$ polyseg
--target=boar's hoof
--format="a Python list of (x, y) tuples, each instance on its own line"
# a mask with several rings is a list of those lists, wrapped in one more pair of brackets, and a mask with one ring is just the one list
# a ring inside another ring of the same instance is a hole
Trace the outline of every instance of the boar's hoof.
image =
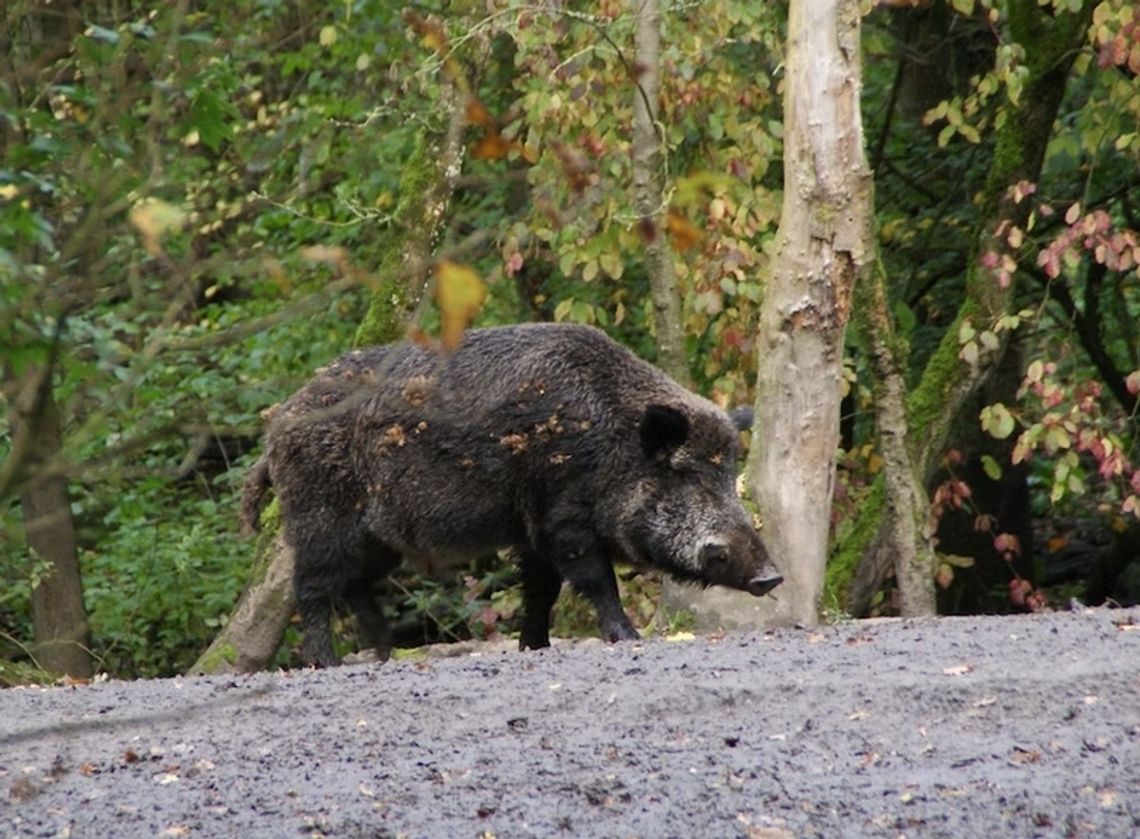
[(612, 643), (627, 641), (638, 641), (642, 640), (640, 633), (627, 622), (625, 623), (616, 623), (603, 629), (603, 636), (607, 642)]
[(758, 597), (768, 593), (783, 582), (783, 578), (779, 573), (773, 572), (762, 572), (749, 579), (745, 587), (748, 592), (753, 595)]

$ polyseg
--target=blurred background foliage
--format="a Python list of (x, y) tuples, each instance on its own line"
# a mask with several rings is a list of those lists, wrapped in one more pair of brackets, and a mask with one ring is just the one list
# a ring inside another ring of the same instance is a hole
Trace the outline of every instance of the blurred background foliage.
[[(44, 468), (67, 476), (96, 669), (128, 678), (184, 671), (226, 618), (245, 580), (251, 548), (236, 532), (237, 487), (257, 445), (261, 412), (350, 345), (401, 225), (401, 206), (417, 197), (425, 134), (444, 131), (441, 65), (455, 61), (470, 84), (466, 158), (437, 250), (460, 248), (488, 288), (480, 324), (550, 318), (598, 324), (649, 358), (656, 351), (630, 180), (633, 15), (624, 0), (544, 5), (502, 0), (406, 10), (386, 0), (203, 0), (162, 3), (10, 0), (0, 26), (0, 329), (3, 385), (0, 422), (0, 658), (26, 658), (32, 590), (45, 568), (26, 543), (19, 499), (22, 482)], [(1072, 443), (1027, 459), (1014, 485), (1009, 448), (995, 447), (968, 409), (944, 477), (976, 489), (946, 506), (945, 553), (955, 557), (941, 604), (946, 611), (1008, 610), (1010, 577), (1046, 584), (1045, 554), (1100, 538), (1121, 568), (1120, 535), (1132, 532), (1121, 507), (1131, 470), (1108, 474), (1075, 441), (1086, 426), (1131, 458), (1136, 442), (1135, 393), (1127, 374), (1138, 368), (1140, 303), (1134, 267), (1107, 269), (1091, 248), (1073, 244), (1060, 277), (1048, 274), (1035, 255), (1100, 208), (1115, 233), (1134, 230), (1140, 144), (1135, 22), (1127, 3), (1099, 3), (1034, 195), (1043, 208), (1018, 260), (1020, 324), (1010, 369), (984, 398), (1008, 406), (1021, 431), (1072, 405)], [(668, 216), (693, 379), (697, 388), (722, 404), (748, 403), (757, 360), (755, 319), (780, 214), (783, 4), (718, 0), (665, 7), (661, 78)], [(878, 230), (896, 320), (917, 373), (955, 317), (976, 235), (978, 204), (1007, 102), (1016, 97), (1025, 49), (1004, 39), (1000, 4), (930, 1), (911, 8), (866, 4), (864, 104), (868, 155), (876, 176)], [(459, 593), (409, 588), (407, 612), (440, 616), (424, 637), (486, 635), (509, 629), (515, 606), (508, 574), (474, 568)], [(866, 364), (853, 337), (835, 526), (837, 541), (857, 526), (860, 503), (877, 471)], [(45, 368), (64, 424), (59, 450), (50, 458), (24, 463), (14, 454), (16, 401)], [(1006, 552), (973, 543), (979, 515), (1026, 519), (993, 524), (982, 540), (1024, 524), (1039, 534), (1035, 551), (1027, 530), (1014, 566)], [(1058, 394), (1043, 401), (1024, 376), (1032, 360), (1045, 362)], [(1087, 597), (1092, 586), (1087, 574), (1058, 578), (1066, 595)], [(990, 510), (1016, 491), (1025, 493), (1026, 512)], [(631, 607), (649, 621), (651, 597), (634, 585)], [(431, 334), (438, 320), (429, 306), (419, 326)], [(1057, 466), (1075, 452), (1057, 493)], [(872, 608), (891, 612), (889, 586)]]

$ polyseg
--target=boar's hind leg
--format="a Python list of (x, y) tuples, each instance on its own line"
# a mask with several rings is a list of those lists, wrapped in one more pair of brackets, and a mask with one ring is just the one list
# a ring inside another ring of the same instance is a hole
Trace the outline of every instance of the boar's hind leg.
[(330, 622), (332, 617), (332, 605), (334, 593), (328, 586), (322, 585), (310, 575), (298, 572), (294, 577), (294, 583), (301, 619), (303, 637), (302, 646), (302, 658), (305, 664), (320, 667), (331, 667), (340, 663), (333, 650)]
[(556, 567), (539, 556), (526, 551), (522, 556), (520, 565), (522, 575), (523, 597), (523, 620), (519, 643), (520, 649), (536, 649), (550, 646), (549, 635), (551, 610), (559, 595), (562, 583), (562, 578)]
[(386, 661), (390, 657), (392, 649), (392, 638), (390, 625), (376, 601), (373, 578), (355, 580), (349, 587), (345, 597), (347, 603), (355, 616), (357, 632), (361, 649), (373, 649), (379, 661)]
[(602, 637), (609, 642), (625, 640), (640, 640), (640, 636), (622, 608), (612, 564), (607, 560), (590, 531), (572, 526), (563, 526), (554, 533), (547, 551), (559, 573), (583, 596), (589, 600), (596, 612)]
[(321, 667), (335, 666), (340, 663), (334, 652), (330, 625), (335, 601), (344, 598), (356, 616), (362, 642), (378, 648), (386, 644), (390, 647), (387, 624), (372, 598), (374, 581), (384, 576), (399, 562), (399, 557), (349, 525), (327, 529), (296, 541), (294, 583), (303, 632), (302, 657), (306, 664)]

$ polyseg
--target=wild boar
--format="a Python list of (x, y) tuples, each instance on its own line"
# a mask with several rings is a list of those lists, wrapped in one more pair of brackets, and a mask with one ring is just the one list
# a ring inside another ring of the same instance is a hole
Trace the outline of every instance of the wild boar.
[(352, 351), (322, 370), (301, 390), (270, 411), (263, 455), (245, 479), (242, 507), (247, 526), (255, 528), (270, 485), (280, 500), (284, 536), (295, 552), (294, 582), (304, 635), (302, 654), (307, 664), (335, 665), (329, 625), (335, 599), (344, 599), (355, 613), (364, 643), (384, 649), (389, 629), (372, 596), (372, 585), (404, 561), (434, 569), (510, 547), (520, 562), (524, 599), (520, 647), (547, 647), (551, 610), (565, 579), (596, 609), (602, 636), (611, 642), (639, 637), (620, 605), (613, 567), (615, 560), (655, 567), (702, 586), (719, 584), (763, 596), (783, 581), (734, 491), (740, 435), (730, 416), (710, 401), (690, 392), (595, 328), (575, 325), (530, 324), (470, 330), (450, 353), (406, 343)]

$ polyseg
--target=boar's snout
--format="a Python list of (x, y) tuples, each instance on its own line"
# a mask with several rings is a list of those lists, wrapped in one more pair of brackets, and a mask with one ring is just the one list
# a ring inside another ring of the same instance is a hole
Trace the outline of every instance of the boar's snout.
[(783, 582), (783, 577), (774, 569), (765, 569), (750, 578), (744, 588), (751, 594), (755, 596), (761, 596), (769, 592)]
[(783, 577), (770, 561), (758, 536), (750, 534), (752, 538), (747, 540), (748, 545), (734, 554), (734, 549), (724, 542), (716, 540), (704, 544), (700, 550), (700, 559), (706, 580), (746, 591), (755, 596), (765, 595), (783, 582)]

